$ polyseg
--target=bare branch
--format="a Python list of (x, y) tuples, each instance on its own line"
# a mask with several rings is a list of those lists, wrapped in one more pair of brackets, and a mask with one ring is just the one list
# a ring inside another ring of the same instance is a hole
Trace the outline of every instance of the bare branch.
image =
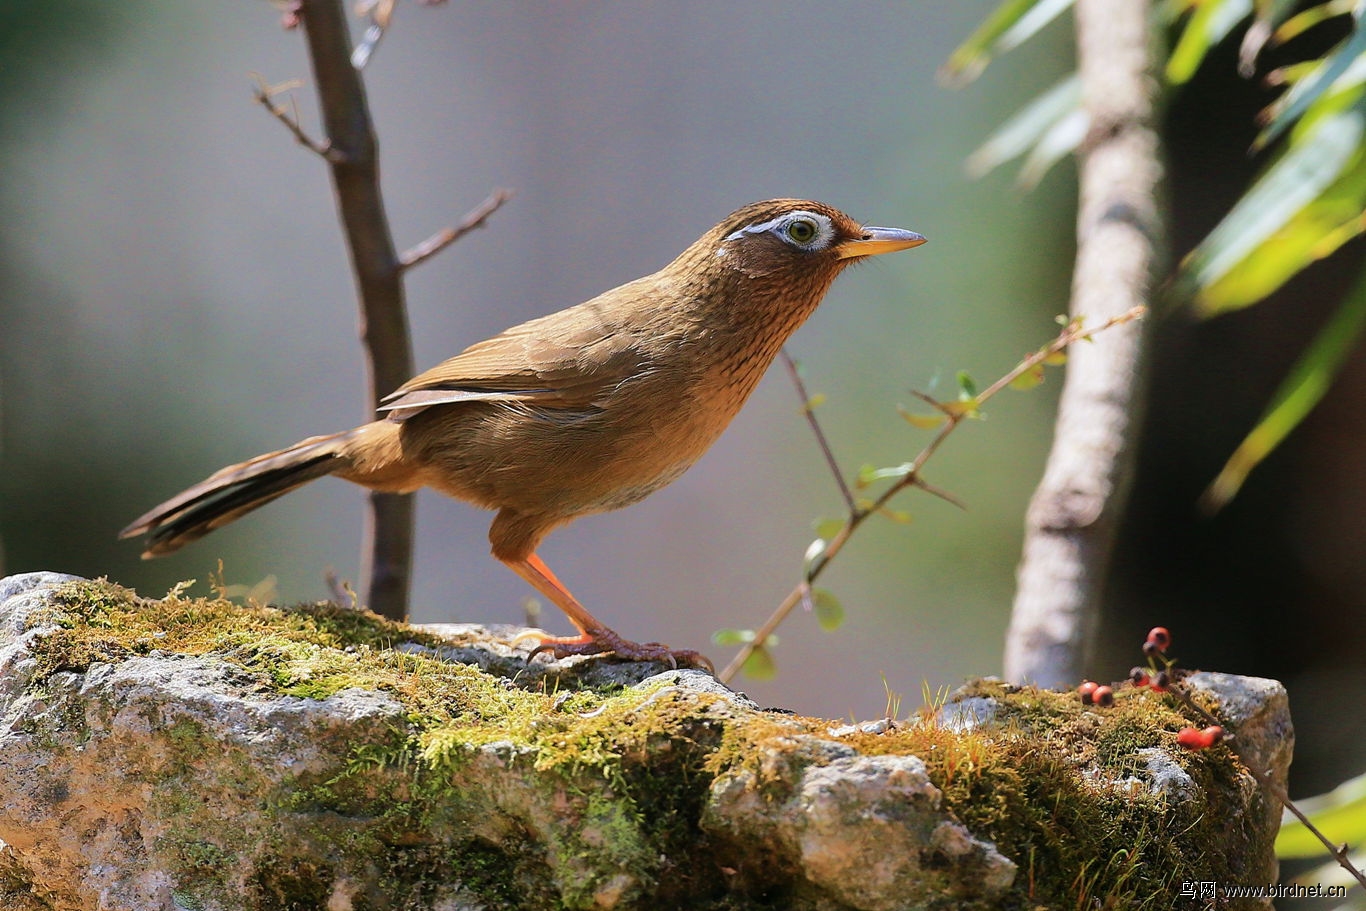
[[(843, 526), (808, 567), (805, 576), (769, 616), (747, 644), (742, 646), (718, 676), (723, 683), (731, 680), (753, 653), (764, 646), (770, 637), (793, 610), (809, 596), (810, 586), (841, 551), (852, 536), (867, 518), (884, 508), (895, 497), (908, 487), (919, 487), (958, 505), (957, 500), (922, 481), (920, 473), (927, 462), (954, 431), (973, 412), (957, 403), (940, 402), (922, 393), (914, 393), (945, 415), (945, 421), (933, 438), (905, 468), (905, 473), (868, 506), (853, 505)], [(1094, 335), (1141, 318), (1146, 314), (1146, 308), (1136, 307), (1126, 312), (1113, 316), (1096, 328), (1085, 328), (1083, 318), (1073, 318), (1053, 341), (1027, 357), (974, 398), (973, 405), (979, 407), (1003, 390), (1021, 376), (1037, 368), (1077, 341), (1090, 340)]]
[[(1080, 677), (1098, 612), (1120, 516), (1128, 497), (1144, 395), (1143, 368), (1148, 341), (1141, 323), (1074, 350), (1061, 397), (1054, 438), (1045, 473), (1031, 501), (1004, 664), (1006, 678), (1057, 687)], [(1090, 132), (1080, 151), (1078, 245), (1070, 312), (1099, 318), (1145, 304), (1153, 291), (1166, 226), (1157, 201), (1161, 172), (1154, 120), (1157, 89), (1152, 51), (1150, 3), (1139, 0), (1078, 0), (1075, 7), (1079, 73)]]
[[(298, 143), (328, 161), (334, 153), (326, 143), (319, 143), (307, 134), (300, 125), (297, 106), (289, 92), (300, 85), (296, 80), (272, 86), (259, 74), (254, 74), (258, 84), (253, 90), (253, 96), (267, 111), (289, 130)], [(286, 110), (275, 102), (275, 97), (285, 93), (290, 101), (290, 110)]]
[(515, 191), (505, 188), (495, 188), (486, 199), (464, 216), (455, 227), (444, 229), (426, 240), (405, 251), (399, 258), (400, 269), (407, 270), (442, 251), (467, 234), (483, 226), (488, 218), (513, 197)]
[[(326, 136), (328, 161), (358, 291), (362, 342), (366, 353), (370, 396), (367, 418), (372, 416), (382, 396), (403, 384), (414, 372), (401, 272), (380, 191), (377, 142), (360, 73), (352, 66), (349, 28), (341, 0), (300, 0), (299, 17), (306, 38)], [(405, 619), (411, 570), (414, 512), (412, 495), (370, 493), (360, 577), (365, 587), (364, 603), (375, 612), (392, 619)]]

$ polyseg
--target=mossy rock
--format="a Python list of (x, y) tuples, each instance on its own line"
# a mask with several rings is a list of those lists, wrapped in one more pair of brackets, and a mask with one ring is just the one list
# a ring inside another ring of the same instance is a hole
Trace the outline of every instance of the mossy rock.
[[(1171, 698), (1124, 688), (1112, 709), (1085, 708), (1075, 696), (978, 681), (945, 706), (927, 706), (910, 718), (852, 725), (764, 710), (702, 673), (595, 657), (527, 663), (507, 636), (476, 627), (414, 628), (325, 603), (280, 609), (174, 594), (152, 601), (112, 584), (34, 575), (0, 580), (0, 789), (8, 796), (0, 816), (0, 899), (21, 908), (188, 909), (724, 909), (1173, 908), (1205, 906), (1181, 895), (1182, 882), (1263, 883), (1274, 877), (1275, 806), (1227, 745), (1193, 753), (1176, 748), (1175, 732), (1191, 722)], [(1280, 685), (1244, 687), (1234, 679), (1196, 690), (1197, 699), (1217, 713), (1223, 692), (1258, 693), (1237, 710), (1276, 737), (1257, 759), (1283, 779), (1292, 740)]]

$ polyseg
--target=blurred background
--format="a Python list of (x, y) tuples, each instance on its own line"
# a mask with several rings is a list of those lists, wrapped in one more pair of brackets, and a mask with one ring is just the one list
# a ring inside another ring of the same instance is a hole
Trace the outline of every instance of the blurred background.
[[(518, 193), (483, 229), (409, 274), (409, 306), (420, 370), (489, 335), (659, 268), (735, 207), (774, 195), (818, 198), (869, 222), (917, 229), (931, 244), (847, 272), (789, 347), (824, 402), (818, 413), (846, 472), (909, 460), (930, 437), (896, 415), (914, 388), (950, 398), (959, 369), (987, 384), (1053, 335), (1066, 304), (1072, 254), (1075, 169), (1068, 162), (1025, 195), (1006, 172), (969, 182), (961, 163), (994, 126), (1072, 67), (1070, 27), (1063, 22), (958, 92), (937, 86), (934, 71), (996, 1), (941, 3), (458, 4), (403, 7), (365, 75), (380, 136), (386, 202), (401, 250), (454, 222), (497, 185)], [(364, 494), (343, 482), (324, 480), (164, 560), (139, 562), (137, 543), (114, 540), (131, 518), (225, 464), (367, 419), (353, 291), (325, 167), (250, 99), (254, 81), (306, 80), (294, 95), (305, 130), (318, 132), (301, 34), (282, 30), (273, 5), (57, 0), (11, 8), (0, 27), (0, 570), (54, 570), (109, 578), (156, 597), (184, 578), (205, 582), (221, 558), (228, 583), (253, 585), (273, 575), (283, 601), (326, 598), (325, 571), (356, 577)], [(1292, 790), (1313, 794), (1366, 767), (1366, 471), (1366, 365), (1357, 353), (1333, 394), (1216, 519), (1201, 518), (1193, 502), (1255, 420), (1289, 365), (1361, 265), (1351, 248), (1291, 283), (1272, 303), (1200, 325), (1174, 313), (1161, 326), (1141, 464), (1093, 677), (1124, 677), (1149, 626), (1169, 625), (1185, 664), (1285, 680), (1300, 735)], [(871, 521), (821, 580), (843, 601), (848, 621), (832, 634), (799, 612), (780, 630), (775, 680), (736, 682), (760, 702), (829, 717), (881, 717), (893, 693), (909, 712), (930, 692), (999, 670), (1025, 507), (1046, 455), (1060, 372), (1038, 390), (999, 397), (932, 460), (926, 478), (968, 502), (966, 513), (914, 491), (899, 502), (911, 522)], [(553, 535), (540, 552), (583, 602), (622, 634), (730, 656), (709, 641), (719, 627), (756, 627), (799, 579), (814, 519), (840, 515), (841, 501), (782, 370), (773, 370), (722, 441), (683, 479), (629, 510), (584, 519)], [(1231, 48), (1171, 103), (1167, 124), (1178, 256), (1211, 228), (1256, 171), (1247, 151), (1267, 90), (1235, 77)], [(426, 492), (420, 494), (413, 620), (521, 622), (529, 588), (488, 556), (489, 514)], [(563, 617), (547, 607), (546, 626), (568, 633)]]

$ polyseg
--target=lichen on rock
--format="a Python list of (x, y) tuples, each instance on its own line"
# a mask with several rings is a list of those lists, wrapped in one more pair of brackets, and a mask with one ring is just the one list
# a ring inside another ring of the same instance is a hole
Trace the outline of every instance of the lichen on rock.
[[(259, 909), (711, 909), (786, 908), (808, 911), (1088, 906), (1178, 908), (1181, 878), (1258, 883), (1274, 875), (1275, 808), (1228, 747), (1189, 754), (1174, 747), (1180, 707), (1148, 691), (1123, 692), (1110, 710), (1086, 709), (1072, 696), (981, 681), (909, 718), (851, 726), (762, 709), (703, 673), (595, 657), (527, 663), (503, 631), (467, 625), (406, 626), (324, 603), (281, 609), (173, 594), (151, 601), (111, 584), (36, 573), (0, 580), (0, 904), (20, 909), (255, 911)], [(1218, 712), (1224, 703), (1273, 776), (1284, 776), (1293, 737), (1280, 685), (1224, 676), (1206, 681), (1196, 696)]]

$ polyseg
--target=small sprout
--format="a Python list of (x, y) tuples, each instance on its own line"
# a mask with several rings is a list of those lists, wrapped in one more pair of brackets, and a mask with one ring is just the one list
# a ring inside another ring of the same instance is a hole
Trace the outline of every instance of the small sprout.
[(978, 393), (976, 383), (966, 371), (958, 371), (956, 377), (959, 390), (959, 401), (964, 402), (975, 400)]
[(808, 398), (803, 407), (804, 412), (809, 413), (823, 404), (827, 400), (827, 396), (823, 393), (815, 393)]
[(803, 565), (804, 571), (809, 577), (824, 555), (828, 546), (828, 542), (823, 538), (816, 538), (810, 544), (806, 550), (803, 560)]

